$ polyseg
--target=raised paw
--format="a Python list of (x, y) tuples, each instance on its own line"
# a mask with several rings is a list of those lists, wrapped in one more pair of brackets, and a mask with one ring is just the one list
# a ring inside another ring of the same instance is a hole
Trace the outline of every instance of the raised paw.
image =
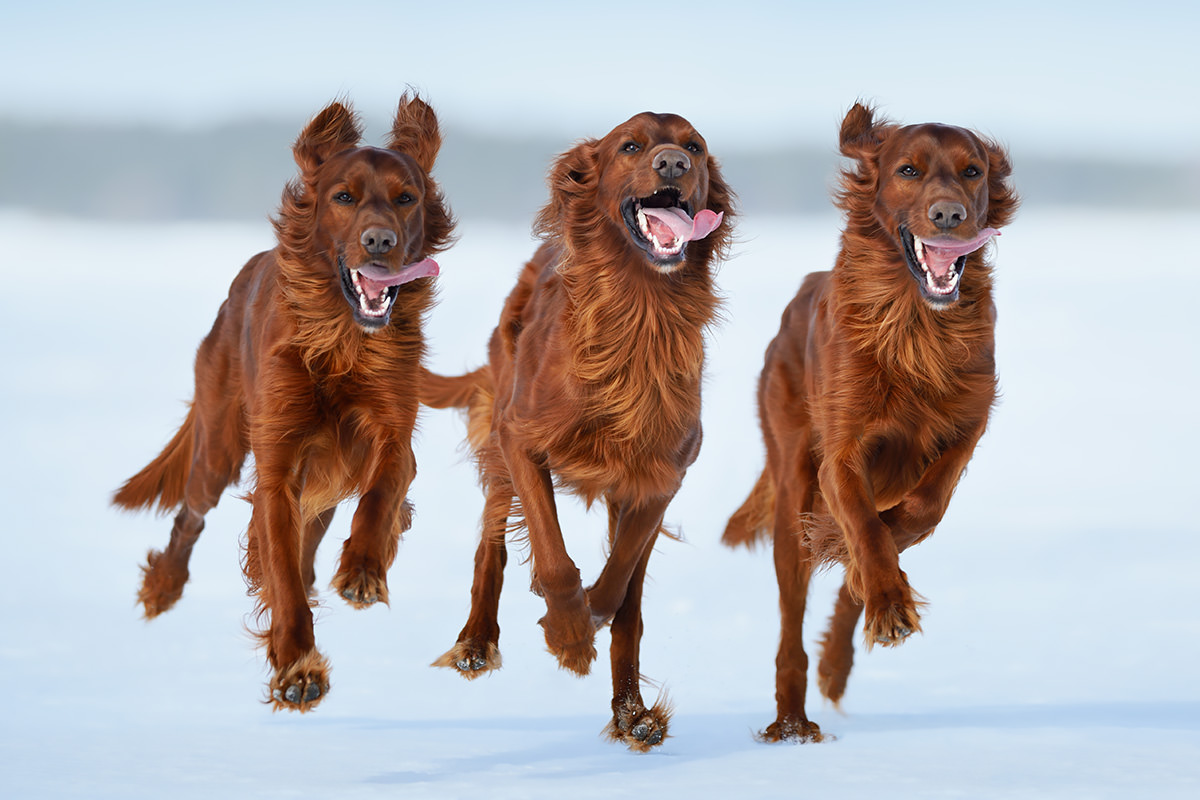
[(472, 680), (501, 667), (502, 663), (500, 652), (496, 644), (492, 642), (482, 643), (469, 639), (459, 642), (452, 648), (433, 662), (431, 666), (451, 668), (457, 670), (465, 679)]
[(312, 710), (329, 692), (328, 663), (323, 655), (314, 649), (297, 661), (277, 671), (269, 683), (270, 699), (273, 709), (306, 712)]
[(149, 551), (147, 558), (147, 563), (142, 566), (142, 583), (137, 596), (138, 602), (143, 606), (145, 619), (151, 619), (170, 609), (182, 596), (184, 586), (189, 576), (186, 566), (181, 567), (169, 559), (160, 551)]
[(589, 675), (592, 662), (596, 659), (597, 653), (594, 642), (596, 629), (589, 611), (584, 605), (578, 614), (549, 613), (538, 621), (544, 629), (548, 650), (557, 658), (560, 667), (568, 670), (580, 676)]
[(352, 607), (360, 609), (369, 607), (378, 602), (388, 603), (389, 597), (385, 574), (375, 566), (346, 564), (344, 560), (331, 583), (332, 588)]
[(886, 647), (897, 646), (914, 633), (921, 631), (918, 612), (914, 603), (893, 603), (880, 609), (874, 609), (868, 604), (864, 631), (868, 647), (878, 644)]
[(661, 699), (648, 711), (639, 700), (630, 699), (616, 705), (614, 716), (605, 729), (605, 733), (611, 740), (621, 742), (636, 752), (646, 752), (659, 745), (667, 738), (671, 711), (670, 705)]
[(834, 737), (823, 734), (818, 725), (804, 718), (798, 718), (794, 716), (786, 716), (778, 719), (761, 732), (757, 737), (759, 741), (770, 743), (784, 742), (799, 743), (821, 742), (834, 739)]

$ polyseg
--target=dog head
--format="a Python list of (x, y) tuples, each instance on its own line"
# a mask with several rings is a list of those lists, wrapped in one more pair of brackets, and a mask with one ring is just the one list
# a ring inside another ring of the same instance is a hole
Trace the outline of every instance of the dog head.
[(713, 256), (724, 257), (730, 240), (733, 196), (703, 138), (687, 120), (677, 115), (643, 112), (616, 127), (603, 138), (582, 141), (555, 161), (549, 176), (551, 198), (538, 217), (535, 228), (543, 237), (560, 239), (569, 252), (595, 252), (604, 243), (615, 242), (621, 251), (608, 254), (611, 259), (637, 257), (658, 272), (671, 273), (685, 263), (706, 264)]
[(292, 148), (301, 178), (288, 186), (276, 225), (281, 246), (290, 254), (290, 269), (306, 274), (288, 276), (294, 280), (314, 282), (328, 288), (325, 294), (340, 297), (353, 321), (369, 333), (387, 325), (404, 285), (436, 275), (439, 267), (429, 256), (447, 247), (454, 224), (440, 191), (430, 174), (442, 139), (434, 111), (420, 99), (406, 95), (401, 99), (386, 148), (360, 147), (361, 129), (352, 110), (341, 103), (332, 103), (311, 120)]
[(848, 225), (861, 230), (877, 229), (891, 240), (925, 302), (933, 308), (945, 308), (957, 302), (969, 255), (981, 249), (1014, 216), (1018, 198), (1007, 182), (1012, 170), (1006, 152), (997, 144), (965, 128), (933, 123), (901, 126), (875, 120), (872, 108), (856, 103), (843, 120), (840, 137), (840, 151), (857, 162), (853, 168), (844, 171), (837, 205), (849, 214)]

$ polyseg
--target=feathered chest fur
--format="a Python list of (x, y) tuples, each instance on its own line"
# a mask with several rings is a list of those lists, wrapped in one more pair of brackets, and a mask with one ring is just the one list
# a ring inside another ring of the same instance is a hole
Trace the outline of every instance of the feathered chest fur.
[(576, 398), (571, 418), (559, 420), (554, 430), (545, 430), (549, 465), (560, 481), (591, 497), (631, 481), (658, 494), (674, 492), (684, 470), (694, 459), (700, 433), (700, 392), (704, 363), (704, 332), (715, 317), (717, 302), (706, 283), (685, 276), (650, 276), (648, 281), (621, 281), (610, 273), (593, 273), (585, 286), (564, 286), (569, 295), (563, 322), (569, 347), (566, 387)]

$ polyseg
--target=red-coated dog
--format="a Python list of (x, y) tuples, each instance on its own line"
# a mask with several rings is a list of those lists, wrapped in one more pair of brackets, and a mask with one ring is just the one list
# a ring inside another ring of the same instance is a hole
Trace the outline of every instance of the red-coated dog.
[(268, 687), (274, 708), (308, 711), (328, 693), (328, 662), (316, 647), (311, 609), (316, 551), (339, 502), (357, 494), (360, 500), (332, 587), (355, 608), (388, 600), (386, 576), (412, 512), (405, 496), (416, 470), (410, 441), (418, 410), (423, 318), (432, 301), (437, 264), (429, 257), (449, 245), (454, 223), (431, 173), (441, 141), (437, 118), (425, 101), (402, 97), (386, 148), (358, 147), (362, 131), (352, 111), (338, 102), (328, 106), (305, 127), (293, 147), (301, 178), (286, 187), (275, 223), (278, 247), (253, 257), (239, 273), (195, 359), (195, 396), (182, 426), (160, 455), (116, 492), (113, 503), (131, 509), (154, 506), (177, 513), (167, 549), (149, 554), (139, 598), (149, 619), (167, 610), (179, 599), (188, 576), (188, 559), (209, 512), (226, 487), (238, 481), (246, 453), (253, 453), (255, 473), (244, 573), (270, 626), (260, 634), (274, 672)]
[[(423, 386), (421, 401), (434, 407), (468, 407), (469, 438), (478, 460), (486, 496), (469, 616), (455, 646), (437, 662), (472, 678), (500, 666), (497, 613), (510, 517), (524, 521), (532, 554), (533, 589), (544, 597), (548, 611), (542, 621), (547, 645), (562, 667), (581, 675), (590, 671), (596, 630), (611, 622), (614, 695), (609, 734), (636, 750), (648, 750), (666, 737), (669, 713), (663, 703), (646, 710), (640, 690), (641, 593), (646, 567), (666, 509), (701, 446), (700, 398), (705, 332), (717, 310), (712, 271), (729, 246), (732, 196), (699, 133), (679, 115), (641, 113), (599, 139), (582, 142), (556, 160), (550, 175), (551, 196), (535, 226), (546, 241), (521, 273), (490, 340), (488, 364), (470, 374), (453, 378), (430, 375)], [(586, 590), (564, 544), (553, 499), (556, 485), (607, 505), (611, 552), (597, 580)]]
[(821, 651), (818, 686), (835, 703), (842, 697), (852, 662), (854, 629), (865, 605), (866, 643), (894, 646), (920, 628), (917, 599), (899, 565), (899, 552), (930, 535), (945, 513), (952, 494), (986, 426), (996, 392), (992, 277), (981, 248), (1015, 214), (1017, 198), (1007, 183), (1011, 170), (1006, 154), (997, 144), (962, 128), (936, 124), (898, 126), (875, 120), (872, 110), (857, 103), (841, 123), (840, 151), (857, 163), (843, 172), (837, 202), (847, 219), (833, 271), (810, 274), (783, 314), (780, 331), (768, 347), (758, 389), (758, 406), (768, 461), (750, 496), (730, 520), (722, 540), (734, 546), (772, 535), (783, 622), (776, 681), (777, 719), (762, 733), (765, 739), (821, 740), (822, 733), (805, 715), (807, 657), (802, 644), (802, 624), (811, 570), (820, 561), (841, 561), (847, 574)]

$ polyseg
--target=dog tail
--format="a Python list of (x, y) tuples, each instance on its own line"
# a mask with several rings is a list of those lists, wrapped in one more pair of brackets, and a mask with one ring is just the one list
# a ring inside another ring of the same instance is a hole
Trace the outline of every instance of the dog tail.
[(772, 533), (775, 498), (775, 487), (768, 470), (764, 468), (747, 498), (730, 519), (722, 537), (722, 542), (729, 547), (743, 545), (750, 548)]
[(488, 367), (484, 366), (464, 375), (449, 377), (434, 373), (422, 366), (422, 383), (419, 398), (421, 403), (433, 408), (468, 408), (471, 404), (472, 400), (479, 391), (488, 389), (491, 383)]
[(195, 433), (195, 411), (189, 406), (187, 416), (174, 436), (158, 456), (139, 472), (124, 483), (112, 496), (112, 504), (131, 510), (143, 509), (157, 506), (159, 513), (167, 513), (179, 506), (182, 501), (192, 462)]
[(420, 402), (432, 408), (459, 408), (466, 410), (467, 424), (467, 442), (477, 455), (482, 452), (490, 438), (494, 392), (490, 367), (486, 365), (466, 374), (450, 377), (439, 375), (422, 367), (422, 387), (419, 394)]

